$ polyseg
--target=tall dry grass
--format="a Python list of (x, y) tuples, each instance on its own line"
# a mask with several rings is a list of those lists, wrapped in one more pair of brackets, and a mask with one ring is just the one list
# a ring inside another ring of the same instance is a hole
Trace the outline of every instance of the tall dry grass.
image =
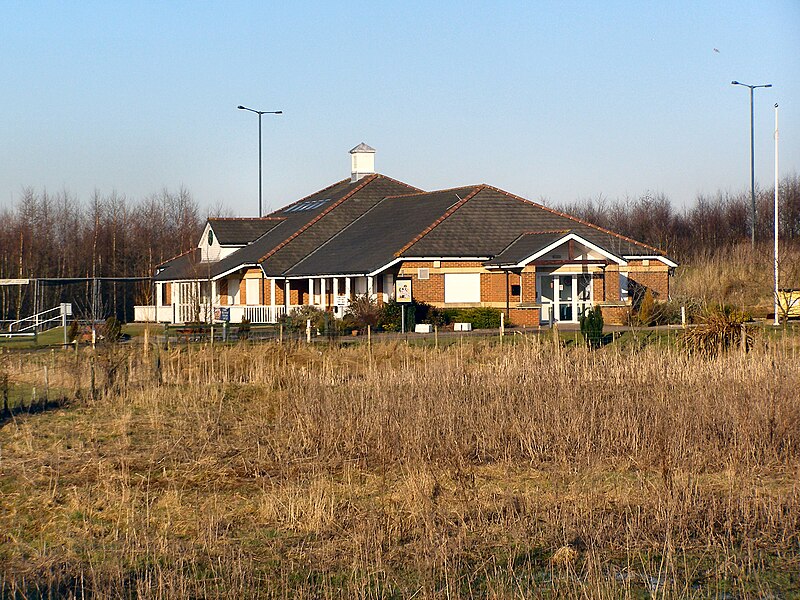
[[(510, 347), (485, 341), (457, 344), (441, 351), (398, 343), (344, 348), (262, 345), (227, 348), (191, 347), (148, 355), (116, 349), (94, 362), (116, 367), (116, 383), (90, 399), (80, 355), (57, 357), (82, 395), (65, 409), (31, 416), (16, 416), (1, 429), (0, 589), (9, 596), (198, 597), (576, 597), (753, 595), (798, 590), (800, 511), (800, 376), (798, 339), (759, 340), (754, 351), (701, 359), (664, 346), (623, 353), (612, 345), (597, 352), (555, 346), (530, 338)], [(4, 363), (13, 374), (17, 360)]]
[[(728, 304), (761, 318), (773, 311), (774, 267), (774, 249), (771, 244), (763, 243), (754, 248), (749, 244), (741, 244), (708, 252), (699, 252), (676, 271), (672, 292), (673, 297), (690, 303), (699, 302), (705, 304)], [(800, 248), (795, 244), (782, 244), (779, 253), (779, 287), (784, 288), (800, 288)]]

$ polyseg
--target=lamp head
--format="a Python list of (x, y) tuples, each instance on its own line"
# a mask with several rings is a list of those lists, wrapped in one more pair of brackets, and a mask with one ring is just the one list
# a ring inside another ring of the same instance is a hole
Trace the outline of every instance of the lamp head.
[(236, 107), (238, 108), (237, 109), (247, 110), (246, 109), (244, 106), (240, 105)]
[[(734, 80), (734, 81), (731, 82), (732, 85), (741, 85), (740, 82)], [(241, 106), (240, 108), (242, 108)]]

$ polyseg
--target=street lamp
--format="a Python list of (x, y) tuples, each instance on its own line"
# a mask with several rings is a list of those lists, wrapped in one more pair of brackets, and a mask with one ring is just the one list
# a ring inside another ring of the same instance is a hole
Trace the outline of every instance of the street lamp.
[(755, 247), (756, 213), (756, 204), (754, 186), (754, 131), (753, 118), (754, 114), (753, 103), (753, 91), (757, 88), (771, 88), (773, 84), (755, 85), (749, 85), (736, 81), (732, 81), (731, 85), (738, 85), (749, 88), (750, 92), (750, 134), (751, 142), (750, 146), (751, 170), (751, 205), (752, 217), (751, 240), (752, 246)]
[(262, 132), (261, 117), (265, 114), (273, 114), (277, 115), (282, 114), (282, 111), (260, 111), (240, 105), (239, 104), (238, 109), (252, 112), (258, 114), (258, 127), (259, 149), (259, 207), (258, 216), (262, 217)]

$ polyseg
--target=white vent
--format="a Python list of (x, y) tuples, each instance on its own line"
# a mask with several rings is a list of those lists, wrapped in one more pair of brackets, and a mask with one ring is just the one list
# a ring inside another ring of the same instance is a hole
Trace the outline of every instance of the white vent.
[(417, 273), (417, 279), (420, 280), (429, 280), (430, 273), (428, 268), (418, 268)]

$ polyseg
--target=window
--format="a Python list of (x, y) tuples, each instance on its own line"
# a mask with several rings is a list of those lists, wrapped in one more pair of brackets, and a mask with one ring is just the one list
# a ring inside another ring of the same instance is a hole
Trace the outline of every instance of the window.
[(417, 273), (417, 279), (422, 280), (428, 280), (430, 275), (429, 270), (428, 268), (418, 268)]
[(520, 296), (521, 290), (521, 286), (518, 284), (512, 284), (511, 286), (510, 295), (513, 296)]
[(313, 210), (320, 207), (326, 203), (330, 201), (330, 197), (326, 199), (318, 200), (309, 200), (297, 203), (291, 206), (284, 210), (285, 213), (294, 212), (300, 212)]
[(246, 295), (245, 301), (247, 305), (259, 305), (260, 303), (259, 285), (261, 280), (256, 278), (245, 279), (246, 283), (245, 295)]
[(480, 273), (448, 273), (444, 275), (444, 299), (445, 303), (479, 303), (481, 299), (480, 280)]

